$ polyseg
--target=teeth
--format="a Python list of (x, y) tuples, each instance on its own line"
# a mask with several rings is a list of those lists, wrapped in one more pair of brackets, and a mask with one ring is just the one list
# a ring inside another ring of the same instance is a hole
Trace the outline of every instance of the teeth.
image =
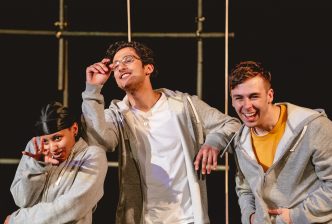
[(122, 75), (121, 77), (122, 78), (120, 79), (125, 78), (130, 75), (127, 73), (126, 73)]
[(249, 117), (254, 115), (256, 113), (252, 112), (254, 113), (244, 113), (245, 116)]
[(56, 158), (60, 157), (62, 155), (60, 154), (53, 154), (53, 157)]
[(57, 158), (61, 157), (62, 153), (62, 151), (58, 151), (60, 152), (54, 153), (52, 154), (53, 158)]

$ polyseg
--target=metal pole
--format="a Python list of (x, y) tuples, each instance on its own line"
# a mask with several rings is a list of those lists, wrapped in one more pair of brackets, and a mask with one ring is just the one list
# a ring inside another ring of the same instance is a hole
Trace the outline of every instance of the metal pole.
[[(60, 32), (61, 31), (39, 30), (27, 30), (5, 29), (0, 29), (0, 35), (22, 35), (29, 36), (27, 35), (46, 36), (56, 36), (57, 38), (62, 37), (92, 37), (90, 36), (99, 37), (124, 37), (128, 36), (128, 33), (122, 32), (100, 32), (94, 31), (90, 32), (86, 31), (68, 31), (64, 30)], [(141, 37), (150, 38), (197, 38), (197, 32), (184, 32), (180, 33), (170, 32), (166, 33), (160, 32), (135, 32), (130, 34), (132, 37), (136, 37), (143, 38)], [(220, 32), (206, 32), (201, 34), (200, 32), (199, 37), (204, 38), (224, 38), (226, 33)], [(231, 38), (235, 36), (234, 33), (230, 33), (227, 35)], [(56, 22), (56, 25), (60, 23)]]
[(68, 40), (65, 40), (64, 43), (65, 43), (64, 50), (65, 48), (64, 57), (64, 81), (63, 98), (63, 102), (64, 106), (68, 106), (69, 104), (68, 100), (69, 98), (69, 80), (68, 63)]
[(60, 0), (59, 3), (59, 21), (54, 24), (59, 28), (59, 30), (56, 34), (56, 36), (59, 40), (59, 44), (58, 63), (58, 90), (63, 92), (63, 104), (68, 107), (68, 58), (68, 41), (63, 37), (62, 33), (65, 29), (67, 25), (65, 18), (66, 9), (65, 0)]
[(203, 40), (201, 36), (201, 33), (203, 29), (203, 23), (205, 18), (203, 16), (203, 7), (202, 0), (198, 0), (198, 8), (196, 21), (197, 23), (197, 28), (196, 32), (197, 40), (197, 78), (196, 93), (198, 97), (202, 99), (202, 88), (203, 70)]
[(131, 42), (131, 17), (130, 4), (130, 0), (127, 0), (127, 23), (128, 29), (127, 27), (128, 31), (128, 42)]
[[(225, 0), (225, 104), (224, 102), (225, 108), (225, 114), (228, 114), (228, 54), (228, 30), (229, 20), (228, 22), (229, 14), (229, 0)], [(225, 211), (225, 224), (229, 224), (229, 191), (228, 187), (229, 183), (229, 169), (228, 152), (226, 152), (225, 157)]]

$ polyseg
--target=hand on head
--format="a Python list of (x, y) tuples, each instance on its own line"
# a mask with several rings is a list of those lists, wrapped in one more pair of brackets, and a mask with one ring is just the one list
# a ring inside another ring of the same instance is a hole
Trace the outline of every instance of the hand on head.
[(106, 58), (105, 58), (100, 62), (98, 62), (91, 65), (86, 68), (86, 82), (90, 84), (97, 85), (103, 85), (109, 78), (111, 74), (112, 69), (112, 65), (110, 59)]

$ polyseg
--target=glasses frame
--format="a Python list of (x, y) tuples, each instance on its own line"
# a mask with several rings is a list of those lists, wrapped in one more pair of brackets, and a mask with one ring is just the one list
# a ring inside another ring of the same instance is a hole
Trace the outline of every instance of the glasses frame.
[[(122, 64), (126, 66), (134, 62), (135, 58), (137, 60), (141, 60), (140, 58), (134, 55), (126, 55), (120, 60), (113, 61), (113, 63), (111, 63), (111, 69), (113, 72), (117, 71), (121, 63)], [(128, 58), (130, 58), (129, 62), (128, 59)]]

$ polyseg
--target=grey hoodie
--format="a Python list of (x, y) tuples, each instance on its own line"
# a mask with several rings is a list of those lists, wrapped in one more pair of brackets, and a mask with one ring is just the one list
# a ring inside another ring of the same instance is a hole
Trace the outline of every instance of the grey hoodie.
[(301, 107), (288, 103), (282, 103), (286, 105), (288, 117), (284, 134), (278, 146), (273, 164), (265, 173), (262, 168), (257, 162), (254, 155), (252, 147), (250, 131), (248, 127), (243, 127), (236, 139), (236, 155), (240, 169), (236, 177), (236, 191), (239, 198), (239, 204), (241, 208), (242, 218), (242, 223), (246, 224), (250, 223), (249, 218), (251, 214), (255, 212), (255, 224), (284, 223), (279, 216), (271, 216), (267, 213), (267, 209), (280, 208), (286, 208), (290, 209), (290, 214), (293, 224), (321, 223), (332, 223), (332, 123), (326, 116), (323, 110), (313, 110)]
[[(95, 144), (100, 145), (107, 150), (114, 150), (117, 146), (119, 150), (119, 181), (120, 187), (119, 198), (119, 202), (116, 215), (116, 223), (121, 224), (138, 224), (143, 222), (143, 214), (145, 203), (145, 193), (146, 187), (138, 160), (137, 150), (136, 146), (139, 145), (136, 135), (136, 130), (133, 121), (133, 117), (127, 96), (121, 101), (117, 100), (113, 100), (109, 108), (105, 109), (104, 99), (100, 93), (102, 86), (98, 85), (91, 85), (87, 84), (86, 89), (82, 94), (83, 100), (82, 108), (90, 144)], [(166, 95), (168, 104), (175, 124), (174, 128), (179, 130), (181, 142), (183, 147), (184, 157), (194, 214), (195, 223), (200, 224), (209, 223), (207, 207), (207, 199), (206, 184), (204, 180), (198, 179), (193, 165), (194, 158), (200, 148), (201, 145), (205, 143), (220, 149), (226, 146), (228, 141), (241, 125), (238, 119), (230, 117), (211, 107), (202, 101), (196, 96), (190, 96), (184, 93), (171, 91), (166, 89), (159, 89)]]
[[(16, 204), (20, 209), (11, 214), (10, 224), (30, 223), (37, 224), (62, 224), (66, 223), (85, 224), (92, 224), (92, 213), (95, 208), (97, 203), (103, 195), (103, 185), (107, 170), (107, 160), (105, 151), (98, 147), (94, 146), (88, 146), (86, 142), (81, 138), (74, 146), (68, 159), (58, 166), (46, 165), (30, 157), (23, 155), (18, 167), (13, 181), (11, 187), (11, 191)], [(34, 153), (33, 142), (30, 140), (25, 150)]]

